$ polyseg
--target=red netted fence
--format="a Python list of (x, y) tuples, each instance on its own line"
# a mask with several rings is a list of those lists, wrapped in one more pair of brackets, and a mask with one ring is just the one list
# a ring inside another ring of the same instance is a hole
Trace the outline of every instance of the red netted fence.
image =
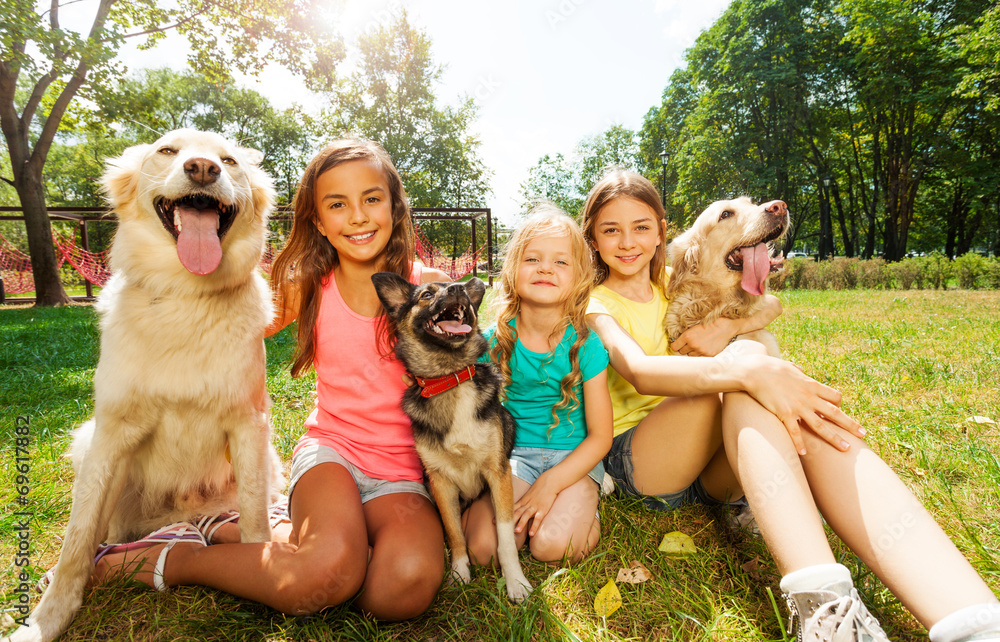
[[(416, 236), (417, 256), (424, 265), (442, 270), (455, 280), (471, 273), (477, 275), (483, 271), (492, 285), (493, 261), (495, 249), (494, 228), (489, 208), (413, 208)], [(116, 223), (114, 216), (102, 208), (48, 208), (52, 222), (75, 223), (67, 229), (65, 224), (52, 230), (58, 264), (68, 263), (83, 280), (87, 298), (93, 297), (93, 286), (102, 287), (110, 277), (106, 250), (92, 252), (89, 246), (89, 225), (96, 223)], [(30, 257), (0, 233), (0, 278), (5, 294), (24, 294), (34, 290)], [(284, 243), (291, 226), (291, 211), (287, 208), (279, 208), (271, 218), (272, 233), (261, 262), (261, 269), (269, 275), (275, 257)], [(20, 208), (0, 207), (0, 220), (24, 221)], [(485, 218), (485, 228), (476, 224)], [(441, 245), (450, 245), (450, 252)]]

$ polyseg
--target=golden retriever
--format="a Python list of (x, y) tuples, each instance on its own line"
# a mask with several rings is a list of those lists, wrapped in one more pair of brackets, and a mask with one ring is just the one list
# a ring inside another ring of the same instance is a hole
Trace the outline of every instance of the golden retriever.
[(114, 274), (96, 304), (101, 318), (100, 358), (95, 375), (95, 415), (75, 432), (71, 453), (76, 475), (70, 519), (52, 582), (25, 627), (15, 631), (14, 640), (51, 640), (66, 629), (81, 604), (84, 588), (93, 571), (95, 550), (102, 541), (126, 543), (168, 524), (239, 508), (241, 540), (259, 542), (270, 540), (267, 508), (281, 490), (280, 464), (271, 444), (265, 376), (264, 330), (273, 314), (269, 288), (256, 269), (264, 247), (267, 218), (273, 203), (272, 181), (259, 166), (261, 152), (243, 149), (217, 134), (178, 129), (152, 144), (133, 147), (109, 162), (103, 185), (120, 222), (109, 256)]
[[(702, 213), (688, 230), (672, 240), (668, 248), (672, 272), (668, 286), (669, 307), (665, 320), (666, 330), (671, 343), (692, 326), (713, 321), (720, 317), (745, 319), (761, 309), (769, 274), (782, 266), (782, 255), (772, 256), (772, 243), (784, 236), (789, 226), (788, 208), (780, 199), (756, 206), (747, 196), (732, 200), (714, 202)], [(765, 345), (772, 356), (780, 357), (780, 350), (774, 337), (765, 329), (739, 336), (755, 340)]]

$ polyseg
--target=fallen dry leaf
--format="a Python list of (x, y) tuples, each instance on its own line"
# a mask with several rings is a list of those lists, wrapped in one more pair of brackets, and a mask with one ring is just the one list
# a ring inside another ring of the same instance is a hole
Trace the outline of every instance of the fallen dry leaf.
[(967, 421), (979, 424), (994, 424), (995, 426), (995, 421), (988, 417), (980, 416), (971, 416), (965, 421)]
[(675, 531), (665, 535), (660, 545), (657, 549), (667, 554), (680, 555), (687, 555), (699, 552), (692, 538), (688, 535), (679, 531)]
[(614, 580), (609, 580), (606, 585), (602, 587), (595, 598), (594, 604), (594, 608), (597, 615), (603, 617), (608, 617), (622, 606), (622, 600), (620, 592), (617, 587)]
[(644, 583), (652, 578), (652, 573), (637, 560), (633, 560), (628, 568), (621, 568), (618, 573), (616, 581), (619, 582), (634, 584)]

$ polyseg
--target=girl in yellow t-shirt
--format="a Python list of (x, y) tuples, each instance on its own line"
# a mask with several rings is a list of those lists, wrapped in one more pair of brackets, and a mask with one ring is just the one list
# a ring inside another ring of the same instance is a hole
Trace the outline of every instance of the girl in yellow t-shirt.
[(848, 569), (835, 561), (819, 515), (930, 630), (931, 642), (1000, 639), (1000, 606), (989, 588), (898, 477), (863, 441), (864, 429), (840, 409), (841, 393), (812, 379), (788, 362), (767, 356), (759, 343), (729, 340), (741, 333), (764, 327), (781, 312), (774, 297), (758, 316), (741, 321), (721, 319), (713, 325), (691, 329), (669, 347), (684, 357), (670, 354), (665, 333), (665, 221), (660, 199), (651, 183), (638, 174), (614, 169), (592, 188), (580, 223), (595, 259), (597, 281), (586, 320), (610, 354), (609, 384), (614, 412), (614, 440), (604, 465), (620, 493), (642, 496), (647, 506), (666, 510), (691, 502), (718, 505), (744, 497), (783, 577), (781, 585), (805, 639), (888, 640), (859, 598)]

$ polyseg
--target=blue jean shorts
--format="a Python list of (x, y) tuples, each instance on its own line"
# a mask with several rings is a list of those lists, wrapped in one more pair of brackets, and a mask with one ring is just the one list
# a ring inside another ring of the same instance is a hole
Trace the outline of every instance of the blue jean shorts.
[(699, 504), (707, 506), (721, 506), (726, 504), (710, 496), (698, 477), (688, 487), (679, 491), (654, 495), (647, 495), (640, 492), (635, 485), (632, 451), (632, 440), (635, 430), (634, 426), (614, 437), (610, 451), (603, 460), (608, 474), (614, 481), (616, 495), (640, 497), (645, 507), (651, 510), (667, 511), (691, 504)]
[(397, 493), (415, 493), (425, 497), (433, 503), (430, 493), (422, 482), (404, 480), (392, 481), (375, 478), (369, 476), (331, 447), (322, 445), (312, 445), (304, 447), (294, 454), (292, 459), (288, 492), (289, 502), (296, 485), (303, 475), (315, 466), (326, 463), (340, 464), (350, 472), (358, 488), (362, 504), (381, 496)]
[[(530, 484), (534, 483), (542, 473), (554, 467), (565, 459), (573, 450), (556, 449), (541, 447), (522, 447), (514, 447), (510, 460), (511, 469), (514, 476)], [(603, 462), (599, 462), (587, 475), (601, 487), (604, 474), (604, 467)]]

